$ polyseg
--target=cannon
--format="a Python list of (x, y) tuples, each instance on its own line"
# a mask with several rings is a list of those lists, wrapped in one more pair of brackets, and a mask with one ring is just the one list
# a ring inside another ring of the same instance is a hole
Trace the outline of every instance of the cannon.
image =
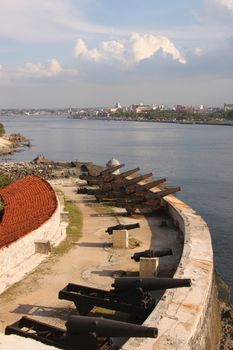
[[(155, 302), (149, 293), (145, 292), (141, 290), (135, 290), (132, 297), (125, 298), (122, 293), (118, 293), (113, 289), (108, 290), (110, 291), (85, 286), (71, 283), (68, 283), (63, 289), (59, 291), (58, 297), (61, 299), (72, 301), (80, 315), (86, 315), (96, 306), (107, 309), (114, 310), (130, 314), (136, 319), (142, 322), (151, 312), (155, 306)], [(132, 295), (132, 289), (131, 292)]]
[(71, 316), (66, 323), (67, 332), (74, 335), (82, 333), (82, 332), (87, 333), (95, 333), (99, 336), (104, 337), (137, 337), (156, 338), (158, 334), (158, 329), (154, 327), (146, 327), (144, 326), (111, 320), (102, 319), (94, 317), (89, 317)]
[(121, 194), (120, 192), (114, 191), (104, 191), (98, 188), (92, 188), (82, 187), (78, 189), (77, 193), (81, 194), (85, 194), (92, 195), (98, 198), (107, 198), (111, 196), (111, 198), (120, 198)]
[[(166, 179), (160, 179), (147, 184), (141, 185), (137, 183), (133, 185), (133, 184), (127, 186), (127, 182), (125, 181), (124, 187), (123, 185), (118, 187), (115, 185), (115, 190), (103, 191), (94, 190), (96, 191), (94, 192), (88, 191), (88, 194), (93, 194), (95, 195), (97, 200), (100, 201), (112, 200), (117, 199), (128, 200), (139, 201), (146, 200), (147, 193), (148, 195), (155, 192), (149, 192), (149, 189), (159, 185), (160, 184), (166, 181)], [(87, 190), (86, 192), (83, 193), (87, 193)], [(82, 193), (84, 192), (79, 192)]]
[(153, 338), (157, 337), (158, 332), (157, 328), (152, 327), (148, 327), (116, 321), (102, 319), (94, 317), (70, 316), (65, 325), (67, 329), (62, 329), (27, 317), (23, 317), (16, 322), (6, 327), (5, 332), (6, 335), (13, 334), (36, 340), (48, 345), (54, 346), (60, 349), (71, 350), (119, 350), (118, 346), (114, 345), (110, 337), (148, 337)]
[(121, 187), (125, 188), (132, 185), (137, 184), (139, 182), (151, 177), (154, 174), (150, 173), (149, 173), (142, 175), (138, 176), (126, 181)]
[(131, 169), (127, 171), (123, 172), (120, 174), (115, 175), (108, 181), (103, 181), (99, 182), (99, 186), (101, 190), (113, 190), (114, 184), (115, 186), (119, 185), (118, 186), (124, 183), (124, 182), (128, 180), (126, 178), (131, 175), (139, 171), (140, 169), (138, 166), (137, 168)]
[(136, 262), (139, 262), (141, 257), (148, 258), (158, 257), (162, 257), (170, 255), (173, 255), (172, 250), (168, 248), (164, 249), (156, 250), (146, 250), (142, 252), (135, 253), (131, 258), (132, 259)]
[(165, 278), (155, 278), (123, 277), (121, 278), (116, 278), (112, 286), (113, 288), (108, 291), (80, 285), (69, 283), (66, 287), (59, 291), (58, 299), (65, 299), (74, 302), (76, 308), (81, 315), (86, 315), (91, 311), (94, 306), (98, 306), (104, 308), (124, 312), (130, 314), (136, 319), (142, 321), (153, 311), (155, 304), (155, 300), (148, 291), (163, 290), (169, 288), (174, 288), (190, 286), (192, 281), (188, 280)]
[(80, 175), (80, 179), (85, 180), (89, 183), (87, 184), (95, 184), (102, 180), (103, 180), (109, 177), (109, 176), (112, 177), (113, 175), (112, 173), (117, 170), (125, 166), (123, 165), (125, 164), (121, 164), (119, 165), (110, 167), (103, 170), (97, 175), (93, 175), (85, 174)]
[[(120, 181), (115, 181), (108, 183), (103, 183), (103, 188), (100, 184), (100, 188), (103, 189), (107, 190), (107, 188), (109, 192), (102, 193), (96, 194), (97, 201), (101, 201), (107, 198), (111, 199), (116, 198), (124, 198), (128, 199), (129, 194), (133, 193), (136, 191), (137, 187), (141, 186), (137, 183), (148, 178), (152, 176), (152, 173), (147, 173), (149, 174), (141, 175), (139, 176), (131, 179), (121, 178)], [(117, 195), (114, 196), (114, 192), (115, 194), (117, 191)]]
[(88, 177), (90, 176), (90, 177), (94, 178), (105, 175), (109, 173), (113, 173), (112, 172), (117, 170), (123, 167), (124, 165), (125, 164), (120, 164), (118, 165), (113, 166), (109, 167), (104, 168), (106, 169), (101, 170), (99, 174), (97, 175), (91, 175), (90, 173), (86, 174), (84, 174), (80, 175), (80, 178), (84, 180)]
[(169, 289), (184, 287), (190, 287), (191, 285), (191, 280), (189, 279), (184, 279), (164, 278), (148, 277), (144, 278), (134, 277), (120, 277), (115, 279), (113, 284), (112, 285), (114, 288), (116, 292), (127, 292), (130, 290), (134, 290), (140, 288), (144, 290), (145, 291), (151, 291)]
[(109, 227), (106, 229), (108, 230), (104, 231), (110, 235), (112, 235), (114, 230), (122, 230), (126, 229), (129, 230), (137, 228), (140, 228), (140, 224), (138, 223), (134, 223), (136, 224), (125, 224), (127, 225), (121, 224)]
[(146, 197), (147, 201), (148, 200), (155, 198), (162, 198), (168, 195), (181, 191), (181, 188), (180, 187), (177, 187), (173, 188), (169, 188), (156, 192), (149, 192), (147, 196)]
[(137, 184), (133, 187), (134, 186), (129, 186), (125, 191), (126, 194), (130, 194), (135, 192), (138, 193), (147, 191), (152, 188), (157, 186), (167, 181), (165, 180), (167, 179), (163, 178), (161, 179), (152, 181), (152, 182), (144, 184), (144, 185)]
[(112, 201), (108, 203), (110, 205), (121, 208), (125, 208), (128, 214), (130, 215), (134, 214), (137, 209), (139, 210), (148, 209), (154, 211), (159, 209), (165, 205), (165, 204), (162, 200), (163, 197), (175, 192), (180, 191), (180, 187), (175, 187), (177, 188), (172, 188), (156, 192), (153, 192), (149, 191), (145, 193), (140, 193), (129, 195), (126, 197), (116, 198), (112, 198)]
[(164, 207), (164, 202), (163, 204), (162, 200), (158, 199), (148, 202), (147, 201), (136, 203), (131, 203), (129, 200), (128, 202), (124, 201), (119, 201), (116, 199), (113, 200), (108, 202), (108, 206), (109, 205), (120, 208), (125, 208), (127, 212), (128, 215), (131, 216), (134, 214), (135, 214), (136, 210), (142, 210), (147, 209), (145, 210), (155, 211), (160, 209)]
[(180, 187), (174, 187), (176, 188), (171, 188), (163, 190), (156, 192), (147, 191), (135, 194), (127, 195), (117, 200), (119, 204), (120, 203), (139, 203), (152, 201), (157, 200), (159, 200), (169, 194), (175, 193), (181, 190)]
[(98, 185), (100, 190), (105, 191), (116, 189), (114, 187), (114, 183), (115, 185), (117, 184), (119, 185), (125, 182), (127, 177), (131, 175), (140, 170), (140, 168), (136, 167), (138, 168), (131, 169), (120, 174), (115, 174), (111, 173), (105, 174), (94, 179), (90, 181), (89, 179), (88, 182), (90, 184), (94, 184)]

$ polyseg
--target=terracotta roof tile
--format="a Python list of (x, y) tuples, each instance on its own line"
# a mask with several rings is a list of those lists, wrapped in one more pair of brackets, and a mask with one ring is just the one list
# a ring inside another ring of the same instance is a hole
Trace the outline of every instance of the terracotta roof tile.
[(36, 229), (49, 219), (56, 209), (58, 204), (55, 193), (49, 183), (37, 176), (31, 175), (15, 182), (0, 190), (0, 196), (4, 204), (4, 212), (0, 226), (0, 248), (8, 245)]

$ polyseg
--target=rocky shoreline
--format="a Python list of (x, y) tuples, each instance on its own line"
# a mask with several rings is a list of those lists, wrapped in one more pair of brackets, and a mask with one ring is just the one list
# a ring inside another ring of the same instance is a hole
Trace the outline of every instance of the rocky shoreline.
[(0, 155), (4, 155), (11, 154), (19, 148), (24, 147), (31, 147), (31, 142), (25, 137), (19, 134), (5, 134), (1, 137), (0, 138)]
[(42, 177), (47, 180), (59, 178), (63, 178), (78, 177), (81, 173), (86, 171), (90, 171), (93, 175), (98, 173), (102, 167), (94, 164), (91, 162), (81, 162), (77, 161), (65, 162), (56, 162), (49, 160), (40, 154), (39, 156), (32, 161), (24, 162), (14, 162), (0, 163), (0, 174), (5, 175), (14, 181), (28, 175), (37, 175)]
[(230, 289), (226, 282), (224, 281), (218, 273), (215, 274), (216, 278), (216, 282), (218, 290), (218, 297), (221, 316), (221, 337), (219, 346), (219, 350), (232, 350), (233, 348), (233, 308), (230, 302)]

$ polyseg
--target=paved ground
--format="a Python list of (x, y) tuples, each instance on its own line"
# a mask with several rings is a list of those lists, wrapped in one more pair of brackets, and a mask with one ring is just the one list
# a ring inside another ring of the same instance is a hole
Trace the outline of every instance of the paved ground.
[[(64, 287), (68, 282), (78, 283), (104, 289), (109, 289), (113, 280), (113, 276), (116, 272), (120, 274), (122, 270), (137, 273), (139, 265), (129, 258), (136, 252), (151, 248), (157, 248), (174, 247), (175, 256), (161, 259), (160, 274), (165, 274), (174, 267), (180, 253), (182, 244), (179, 240), (179, 235), (172, 228), (166, 227), (161, 228), (159, 225), (162, 219), (155, 216), (150, 216), (148, 220), (142, 215), (137, 215), (132, 218), (121, 215), (125, 210), (118, 211), (117, 213), (101, 214), (101, 211), (96, 210), (96, 204), (94, 198), (84, 195), (77, 195), (76, 190), (76, 186), (66, 185), (56, 185), (58, 189), (62, 190), (66, 197), (74, 202), (83, 212), (84, 220), (83, 233), (82, 237), (74, 246), (70, 251), (57, 259), (50, 257), (37, 270), (0, 297), (0, 332), (3, 332), (6, 325), (15, 321), (25, 315), (62, 327), (69, 313), (75, 313), (74, 304), (66, 301), (58, 300), (58, 291)], [(140, 228), (129, 231), (131, 236), (140, 242), (140, 246), (134, 249), (122, 250), (113, 250), (111, 247), (111, 237), (104, 230), (109, 226), (119, 223), (126, 223), (140, 222)]]

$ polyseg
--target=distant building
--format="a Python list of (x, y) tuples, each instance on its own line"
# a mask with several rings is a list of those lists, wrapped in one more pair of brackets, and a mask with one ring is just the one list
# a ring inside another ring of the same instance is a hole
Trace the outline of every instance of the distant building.
[(233, 104), (224, 104), (224, 110), (225, 112), (230, 111), (232, 111), (233, 109)]
[(133, 105), (135, 104), (131, 105), (131, 111), (138, 113), (145, 113), (157, 110), (162, 110), (164, 109), (164, 105), (150, 104), (152, 105), (148, 104), (144, 104), (140, 103), (142, 104)]
[[(109, 168), (120, 165), (120, 163), (117, 159), (116, 160), (113, 156), (112, 159), (107, 162), (106, 165), (108, 168)], [(117, 171), (111, 172), (116, 175), (120, 174), (120, 169), (115, 170)]]
[(122, 104), (121, 106), (120, 102), (116, 102), (115, 106), (114, 107), (110, 109), (110, 113), (117, 113), (117, 112), (122, 110)]
[(183, 105), (175, 105), (173, 108), (173, 110), (178, 111), (185, 111), (192, 110), (193, 108), (193, 106), (187, 105), (189, 106)]

